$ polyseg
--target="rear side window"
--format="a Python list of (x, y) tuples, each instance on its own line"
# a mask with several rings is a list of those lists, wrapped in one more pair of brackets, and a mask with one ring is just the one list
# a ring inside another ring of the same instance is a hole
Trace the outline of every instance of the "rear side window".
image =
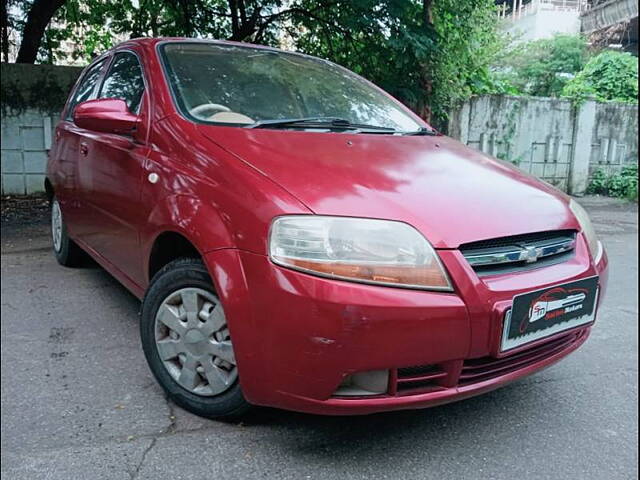
[(104, 66), (105, 60), (103, 59), (89, 68), (77, 88), (74, 93), (68, 109), (66, 119), (72, 119), (74, 109), (77, 104), (94, 98), (93, 94), (103, 66)]
[(99, 98), (117, 98), (125, 101), (130, 111), (134, 113), (138, 113), (144, 89), (143, 73), (137, 58), (133, 53), (123, 52), (115, 55), (112, 65), (104, 80), (99, 96)]

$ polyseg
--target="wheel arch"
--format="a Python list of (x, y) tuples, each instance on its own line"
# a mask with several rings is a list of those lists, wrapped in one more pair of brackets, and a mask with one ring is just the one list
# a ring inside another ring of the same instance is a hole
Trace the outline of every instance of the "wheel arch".
[(159, 234), (155, 239), (151, 247), (147, 264), (147, 277), (149, 281), (167, 264), (179, 258), (199, 258), (205, 260), (202, 254), (197, 248), (187, 237), (175, 231), (168, 230)]
[(158, 271), (165, 265), (179, 256), (205, 259), (205, 255), (211, 251), (222, 248), (231, 248), (235, 246), (232, 235), (215, 207), (204, 203), (194, 196), (180, 194), (168, 196), (156, 205), (149, 216), (146, 231), (142, 233), (141, 241), (144, 254), (144, 262), (143, 267), (149, 282)]
[(54, 189), (52, 184), (48, 177), (45, 177), (44, 184), (45, 195), (49, 202), (52, 202), (54, 195)]

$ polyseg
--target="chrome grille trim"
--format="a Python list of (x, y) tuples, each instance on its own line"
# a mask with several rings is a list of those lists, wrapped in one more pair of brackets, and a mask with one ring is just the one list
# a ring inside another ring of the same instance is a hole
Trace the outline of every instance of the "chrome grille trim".
[(535, 247), (536, 246), (518, 247), (502, 252), (472, 253), (468, 253), (464, 255), (468, 262), (473, 266), (480, 266), (501, 264), (519, 262), (523, 261), (527, 263), (531, 263), (536, 261), (541, 258), (573, 250), (575, 247), (575, 239), (562, 240), (551, 245)]
[[(496, 242), (497, 246), (481, 248), (482, 242), (464, 245), (460, 248), (465, 258), (473, 268), (488, 267), (520, 263), (526, 265), (554, 256), (573, 251), (576, 243), (576, 233), (569, 231), (559, 231), (557, 235), (541, 234), (533, 234), (529, 237), (521, 235), (513, 238), (512, 242), (508, 237)], [(481, 247), (475, 248), (475, 244)]]

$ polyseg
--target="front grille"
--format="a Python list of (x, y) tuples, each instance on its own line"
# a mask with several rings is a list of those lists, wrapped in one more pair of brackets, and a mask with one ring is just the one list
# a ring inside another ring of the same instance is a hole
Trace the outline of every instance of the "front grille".
[(436, 365), (423, 365), (421, 366), (416, 366), (401, 368), (398, 369), (398, 378), (410, 378), (419, 377), (427, 375), (440, 371), (440, 368)]
[[(449, 388), (462, 387), (503, 376), (543, 361), (563, 352), (582, 339), (589, 333), (583, 329), (578, 331), (569, 333), (547, 342), (501, 358), (487, 356), (480, 358), (461, 360), (454, 360), (437, 364), (429, 364), (390, 369), (387, 396), (408, 396), (445, 390)], [(344, 398), (362, 398), (362, 395), (344, 396)]]
[(444, 379), (447, 375), (446, 371), (439, 365), (423, 365), (419, 366), (406, 367), (397, 369), (396, 380), (396, 394), (403, 395), (422, 392), (436, 388), (441, 388), (441, 379)]
[(459, 377), (459, 385), (464, 385), (488, 380), (495, 377), (504, 375), (516, 370), (521, 369), (550, 357), (564, 350), (586, 333), (584, 331), (580, 331), (523, 351), (519, 353), (503, 358), (485, 357), (476, 359), (464, 360), (461, 373)]
[(519, 235), (468, 243), (460, 246), (460, 251), (471, 266), (480, 276), (519, 271), (546, 266), (566, 261), (573, 256), (576, 238), (576, 231), (570, 230), (559, 230)]

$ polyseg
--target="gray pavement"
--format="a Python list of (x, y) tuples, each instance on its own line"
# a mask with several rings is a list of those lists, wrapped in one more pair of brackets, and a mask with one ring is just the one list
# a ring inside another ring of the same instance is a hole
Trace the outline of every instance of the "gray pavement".
[(581, 349), (550, 369), (483, 396), (428, 410), (399, 412), (360, 417), (321, 417), (261, 408), (248, 421), (236, 425), (196, 418), (167, 401), (149, 372), (140, 347), (137, 325), (138, 301), (96, 265), (78, 269), (59, 268), (50, 252), (46, 218), (43, 213), (10, 215), (2, 223), (1, 358), (1, 445), (3, 479), (237, 479), (241, 478), (350, 479), (368, 478), (509, 479), (637, 479), (638, 246), (637, 206), (609, 199), (587, 198), (581, 200), (591, 213), (611, 258), (611, 273), (608, 294), (591, 338)]

